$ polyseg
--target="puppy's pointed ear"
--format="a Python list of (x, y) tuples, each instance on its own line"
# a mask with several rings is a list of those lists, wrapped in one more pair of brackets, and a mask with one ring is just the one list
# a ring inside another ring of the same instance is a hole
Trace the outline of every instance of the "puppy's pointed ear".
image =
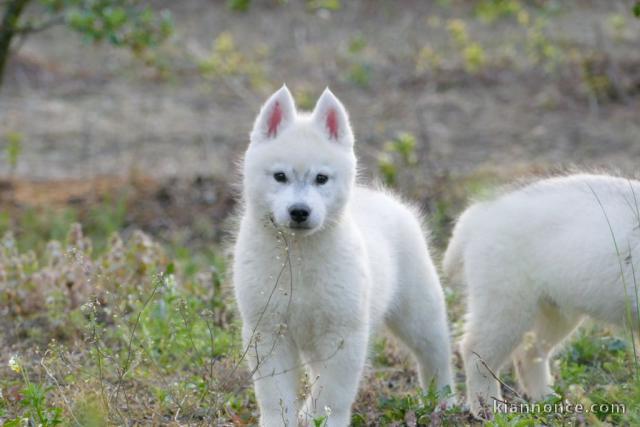
[(352, 146), (354, 141), (353, 133), (349, 124), (348, 115), (343, 105), (327, 87), (317, 102), (312, 115), (312, 122), (316, 124), (326, 136), (330, 140), (346, 146)]
[(292, 96), (285, 84), (280, 89), (273, 94), (262, 107), (260, 112), (255, 120), (254, 127), (251, 133), (251, 142), (259, 142), (275, 138), (281, 133), (283, 129), (290, 125), (296, 117), (296, 107)]

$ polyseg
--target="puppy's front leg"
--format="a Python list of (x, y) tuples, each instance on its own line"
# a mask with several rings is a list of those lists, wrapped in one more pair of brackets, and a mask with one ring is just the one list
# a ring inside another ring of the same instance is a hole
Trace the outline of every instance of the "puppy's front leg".
[(250, 331), (244, 331), (245, 342), (248, 347), (247, 357), (253, 377), (255, 392), (261, 415), (260, 425), (264, 427), (286, 426), (297, 427), (297, 416), (300, 405), (297, 396), (301, 370), (297, 350), (289, 338), (275, 334), (261, 335), (259, 339), (249, 339)]
[(326, 427), (344, 427), (350, 425), (351, 411), (351, 406), (355, 399), (365, 363), (368, 337), (365, 330), (358, 331), (350, 331), (339, 337), (333, 334), (316, 340), (312, 349), (304, 354), (305, 359), (310, 370), (312, 383), (311, 392), (301, 412), (300, 417), (303, 425), (312, 425), (312, 419), (328, 415)]

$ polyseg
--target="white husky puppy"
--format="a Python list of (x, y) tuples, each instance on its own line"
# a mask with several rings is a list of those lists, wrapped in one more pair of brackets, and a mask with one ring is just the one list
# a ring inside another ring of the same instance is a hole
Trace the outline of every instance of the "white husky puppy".
[[(439, 388), (452, 385), (449, 336), (443, 293), (418, 219), (410, 208), (384, 193), (355, 185), (356, 161), (353, 148), (354, 139), (344, 107), (327, 88), (311, 114), (297, 113), (290, 91), (283, 86), (263, 106), (256, 120), (244, 161), (243, 199), (244, 210), (235, 248), (233, 277), (237, 299), (243, 322), (243, 335), (263, 426), (295, 425), (328, 413), (328, 426), (349, 425), (351, 408), (363, 369), (369, 341), (375, 327), (384, 321), (409, 348), (418, 360), (421, 384), (426, 388), (433, 379)], [(300, 401), (301, 373), (309, 373), (310, 396), (305, 402)]]
[(466, 283), (468, 292), (466, 325), (461, 350), (466, 372), (468, 401), (473, 412), (478, 414), (483, 404), (493, 407), (495, 398), (501, 399), (499, 384), (493, 377), (512, 354), (519, 384), (530, 398), (538, 400), (552, 392), (549, 360), (558, 344), (576, 328), (584, 314), (605, 322), (622, 325), (630, 318), (637, 318), (637, 304), (634, 286), (634, 267), (640, 259), (640, 182), (607, 176), (575, 175), (542, 180), (492, 200), (476, 204), (463, 213), (456, 226), (444, 259), (444, 270), (452, 280)]

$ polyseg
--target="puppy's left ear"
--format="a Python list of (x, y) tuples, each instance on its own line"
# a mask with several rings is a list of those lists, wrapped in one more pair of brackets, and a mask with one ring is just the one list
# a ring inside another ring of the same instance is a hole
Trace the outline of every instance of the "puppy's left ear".
[(352, 146), (354, 142), (354, 137), (349, 122), (348, 115), (343, 105), (327, 87), (317, 102), (312, 114), (312, 121), (325, 135), (330, 140), (345, 146)]

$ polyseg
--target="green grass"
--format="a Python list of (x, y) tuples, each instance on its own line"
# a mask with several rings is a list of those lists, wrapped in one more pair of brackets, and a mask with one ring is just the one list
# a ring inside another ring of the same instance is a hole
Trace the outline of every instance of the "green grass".
[[(19, 217), (1, 220), (3, 231), (15, 230), (15, 238), (4, 236), (1, 253), (0, 306), (11, 308), (0, 312), (0, 322), (13, 325), (0, 335), (5, 346), (0, 357), (0, 421), (6, 425), (44, 425), (71, 425), (96, 426), (129, 424), (204, 425), (216, 423), (256, 424), (256, 403), (241, 356), (239, 325), (225, 276), (225, 262), (219, 247), (199, 251), (178, 242), (161, 244), (140, 232), (132, 233), (124, 242), (116, 232), (125, 222), (126, 212), (115, 203), (108, 209), (96, 207), (83, 234), (73, 223), (80, 215), (72, 210), (52, 212), (32, 211)], [(582, 404), (619, 403), (627, 406), (624, 415), (597, 410), (588, 414), (498, 414), (488, 424), (496, 426), (521, 426), (607, 423), (634, 425), (639, 424), (640, 385), (633, 374), (635, 362), (631, 344), (610, 330), (591, 325), (583, 328), (553, 361), (557, 396), (544, 403), (554, 404), (563, 400)], [(412, 360), (389, 338), (377, 338), (372, 349), (372, 372), (362, 382), (362, 390), (354, 407), (352, 425), (455, 425), (475, 423), (463, 407), (440, 408), (438, 390), (419, 391)], [(453, 322), (458, 322), (464, 298), (448, 297)], [(506, 369), (501, 378), (513, 387), (513, 376)], [(89, 289), (79, 286), (78, 277), (92, 284)], [(458, 371), (459, 395), (464, 393), (461, 375)], [(325, 419), (316, 419), (313, 425), (324, 425)], [(53, 238), (58, 244), (46, 243)]]

